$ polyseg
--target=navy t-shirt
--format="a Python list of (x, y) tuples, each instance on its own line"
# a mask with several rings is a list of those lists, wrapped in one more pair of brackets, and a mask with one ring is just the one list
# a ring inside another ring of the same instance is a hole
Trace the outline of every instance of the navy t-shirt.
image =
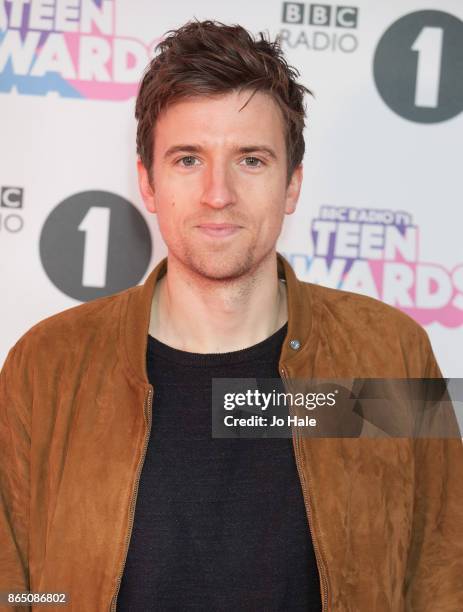
[(279, 378), (278, 364), (281, 347), (287, 331), (286, 325), (265, 340), (248, 348), (228, 353), (198, 354), (177, 350), (149, 336), (147, 362), (149, 379), (154, 388), (151, 434), (140, 480), (131, 539), (117, 602), (118, 612), (169, 611), (321, 611), (320, 584), (300, 483), (297, 472), (291, 438), (213, 438), (211, 430), (211, 378)]

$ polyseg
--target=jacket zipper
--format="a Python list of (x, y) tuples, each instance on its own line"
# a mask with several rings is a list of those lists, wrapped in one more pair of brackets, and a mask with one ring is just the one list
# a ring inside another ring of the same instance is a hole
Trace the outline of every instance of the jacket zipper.
[[(328, 584), (325, 570), (325, 566), (317, 540), (314, 535), (310, 494), (307, 488), (305, 478), (302, 471), (300, 463), (299, 442), (299, 438), (292, 425), (293, 435), (293, 442), (295, 453), (296, 466), (301, 484), (311, 538), (319, 572), (322, 591), (322, 612), (328, 612)], [(280, 372), (283, 379), (287, 380), (287, 374), (285, 369), (281, 368)], [(291, 416), (295, 416), (293, 409), (290, 401), (290, 408)]]
[(124, 545), (124, 558), (121, 569), (117, 578), (116, 589), (112, 598), (110, 608), (110, 612), (115, 612), (117, 599), (124, 569), (127, 557), (128, 549), (133, 527), (136, 501), (141, 473), (142, 468), (145, 460), (148, 445), (149, 441), (152, 421), (152, 406), (153, 388), (151, 385), (150, 387), (144, 403), (144, 415), (148, 425), (141, 457), (137, 469), (136, 478), (130, 505), (129, 520), (129, 526)]

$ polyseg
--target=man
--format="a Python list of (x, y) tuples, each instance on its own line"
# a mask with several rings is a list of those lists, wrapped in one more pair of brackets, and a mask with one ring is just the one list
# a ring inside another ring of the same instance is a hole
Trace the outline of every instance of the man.
[(147, 209), (156, 214), (169, 253), (141, 286), (70, 309), (36, 325), (11, 349), (0, 378), (0, 591), (67, 592), (71, 610), (299, 610), (349, 612), (456, 612), (463, 609), (463, 451), (460, 438), (304, 438), (294, 431), (292, 439), (213, 438), (211, 430), (211, 378), (436, 378), (441, 376), (425, 332), (406, 315), (373, 299), (299, 282), (288, 263), (274, 250), (284, 216), (295, 211), (302, 180), (304, 87), (296, 82), (297, 73), (287, 65), (277, 44), (253, 39), (243, 28), (208, 22), (192, 22), (168, 35), (146, 72), (136, 102), (139, 185)]

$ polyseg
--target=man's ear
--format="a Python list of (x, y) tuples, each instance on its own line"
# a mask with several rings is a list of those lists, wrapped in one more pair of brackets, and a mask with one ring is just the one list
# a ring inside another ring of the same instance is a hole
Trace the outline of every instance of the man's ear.
[(299, 197), (302, 184), (303, 176), (303, 167), (300, 163), (294, 170), (289, 183), (286, 190), (285, 207), (285, 214), (290, 214), (294, 213)]
[(149, 212), (156, 213), (156, 208), (154, 192), (154, 188), (151, 184), (149, 179), (149, 175), (147, 170), (140, 159), (138, 157), (137, 161), (138, 181), (140, 193), (146, 208)]

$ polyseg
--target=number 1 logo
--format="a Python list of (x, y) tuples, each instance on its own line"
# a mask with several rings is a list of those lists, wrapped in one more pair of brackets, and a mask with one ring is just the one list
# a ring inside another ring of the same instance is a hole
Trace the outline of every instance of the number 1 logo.
[(143, 277), (151, 261), (152, 245), (151, 234), (143, 216), (129, 201), (113, 193), (102, 191), (87, 191), (72, 195), (64, 200), (53, 209), (46, 220), (40, 236), (40, 253), (42, 264), (47, 275), (54, 285), (64, 293), (77, 300), (84, 301), (112, 294), (137, 284)]
[(375, 84), (383, 100), (394, 112), (408, 120), (424, 123), (434, 123), (447, 120), (459, 114), (463, 109), (463, 79), (461, 73), (463, 62), (463, 22), (451, 14), (439, 11), (427, 10), (408, 14), (392, 24), (382, 36), (376, 48), (373, 67)]

